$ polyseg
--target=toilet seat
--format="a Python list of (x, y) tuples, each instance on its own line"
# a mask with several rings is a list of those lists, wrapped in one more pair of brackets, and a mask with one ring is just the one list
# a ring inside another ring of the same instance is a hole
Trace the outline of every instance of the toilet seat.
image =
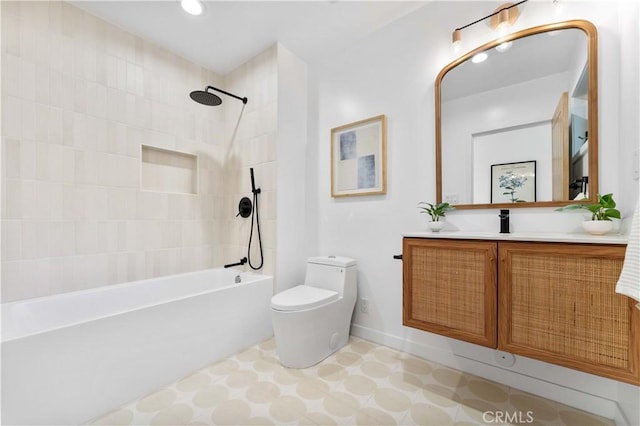
[(271, 304), (272, 309), (280, 311), (295, 311), (309, 309), (313, 308), (338, 299), (339, 295), (337, 292), (325, 289), (304, 285), (299, 285), (279, 293), (272, 297)]

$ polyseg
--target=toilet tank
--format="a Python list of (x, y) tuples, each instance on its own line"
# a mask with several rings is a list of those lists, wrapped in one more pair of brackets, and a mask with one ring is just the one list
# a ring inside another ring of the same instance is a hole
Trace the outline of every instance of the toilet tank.
[(338, 292), (341, 296), (344, 294), (345, 286), (356, 286), (356, 261), (350, 258), (338, 256), (320, 256), (308, 258), (305, 279), (305, 285), (326, 289)]

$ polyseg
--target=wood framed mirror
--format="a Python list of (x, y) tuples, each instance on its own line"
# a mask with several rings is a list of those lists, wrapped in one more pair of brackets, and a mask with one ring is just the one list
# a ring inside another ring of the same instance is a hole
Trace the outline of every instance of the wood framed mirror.
[[(529, 28), (490, 42), (462, 56), (443, 68), (435, 81), (436, 124), (436, 201), (449, 203), (460, 209), (563, 206), (571, 202), (596, 201), (598, 188), (597, 31), (593, 24), (584, 20), (574, 20)], [(483, 62), (477, 62), (479, 53), (487, 56)]]

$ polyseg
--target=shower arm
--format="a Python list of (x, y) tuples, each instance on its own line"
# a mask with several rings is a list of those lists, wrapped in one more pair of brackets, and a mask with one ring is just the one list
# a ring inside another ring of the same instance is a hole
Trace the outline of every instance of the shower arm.
[(248, 102), (248, 98), (246, 97), (240, 97), (238, 96), (218, 88), (211, 86), (206, 86), (205, 91), (206, 92), (210, 89), (214, 90), (242, 101), (244, 105)]

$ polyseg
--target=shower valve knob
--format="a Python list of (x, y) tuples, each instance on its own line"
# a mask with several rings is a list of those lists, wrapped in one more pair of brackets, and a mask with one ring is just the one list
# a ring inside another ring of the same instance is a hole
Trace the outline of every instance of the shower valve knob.
[(247, 197), (243, 197), (240, 201), (238, 208), (238, 212), (236, 216), (240, 216), (244, 218), (246, 218), (250, 216), (253, 208), (252, 203), (252, 201)]

